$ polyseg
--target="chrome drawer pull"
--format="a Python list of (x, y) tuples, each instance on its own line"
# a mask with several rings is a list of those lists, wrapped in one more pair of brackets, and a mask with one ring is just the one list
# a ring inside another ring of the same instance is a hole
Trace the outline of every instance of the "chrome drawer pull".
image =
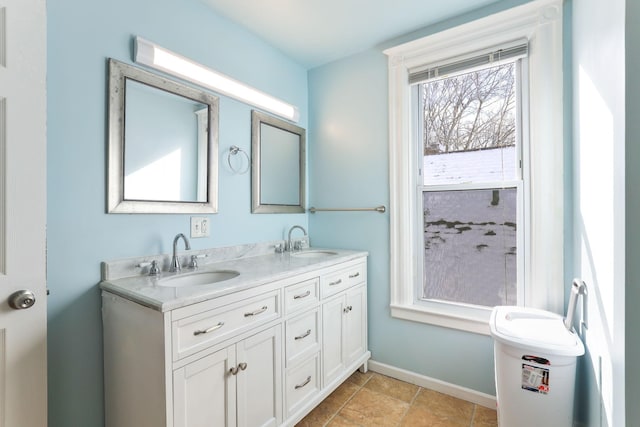
[(348, 306), (344, 308), (343, 311), (345, 314), (350, 312), (350, 310), (351, 312), (353, 308), (352, 306)]
[(308, 289), (305, 293), (297, 295), (294, 296), (293, 299), (300, 299), (308, 297), (311, 293), (310, 289), (309, 291)]
[(219, 323), (207, 329), (203, 330), (197, 330), (192, 333), (195, 335), (195, 336), (208, 333), (216, 330), (222, 328), (220, 327), (224, 326), (224, 322), (219, 322)]
[(342, 283), (342, 280), (340, 279), (334, 282), (330, 282), (329, 285), (330, 286), (338, 285)]
[(258, 315), (264, 312), (269, 308), (266, 305), (261, 308), (257, 310), (252, 312), (248, 312), (244, 314), (244, 317), (249, 317)]
[(297, 336), (294, 337), (294, 340), (300, 340), (305, 338), (311, 334), (311, 329), (308, 329), (304, 334)]
[(351, 279), (354, 278), (359, 277), (360, 273), (358, 272), (354, 273), (356, 274), (349, 275), (350, 280)]
[(295, 386), (294, 388), (297, 390), (304, 387), (308, 384), (309, 384), (311, 380), (311, 376), (308, 376), (306, 380), (301, 384)]

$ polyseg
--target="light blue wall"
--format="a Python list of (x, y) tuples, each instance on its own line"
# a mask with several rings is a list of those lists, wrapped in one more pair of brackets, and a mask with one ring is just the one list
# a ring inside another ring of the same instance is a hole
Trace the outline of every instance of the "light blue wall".
[[(387, 57), (381, 52), (384, 48), (419, 38), (527, 2), (523, 1), (502, 1), (481, 9), (420, 30), (385, 43), (378, 48), (310, 70), (309, 76), (310, 122), (310, 184), (310, 204), (315, 206), (364, 207), (389, 204), (388, 153), (388, 106)], [(493, 343), (490, 337), (396, 319), (390, 316), (389, 301), (389, 212), (382, 215), (375, 213), (321, 213), (310, 216), (309, 222), (315, 242), (325, 245), (369, 250), (369, 346), (374, 360), (485, 393), (495, 394), (493, 359)], [(565, 182), (567, 206), (566, 222), (571, 218), (570, 178)], [(570, 153), (570, 131), (566, 131), (565, 152)], [(570, 7), (565, 6), (565, 26), (569, 26)], [(570, 105), (566, 105), (565, 116), (568, 128), (570, 121)], [(571, 226), (565, 236), (567, 246), (571, 245)], [(566, 50), (570, 56), (570, 38), (566, 36)]]
[[(116, 0), (105, 2), (74, 0), (57, 0), (48, 2), (48, 261), (49, 313), (49, 425), (53, 427), (98, 427), (103, 425), (102, 331), (99, 293), (100, 261), (147, 254), (168, 253), (173, 236), (189, 230), (189, 215), (105, 215), (107, 107), (107, 58), (112, 57), (127, 62), (132, 60), (132, 36), (139, 35), (292, 103), (300, 107), (302, 127), (307, 127), (307, 74), (306, 70), (249, 33), (218, 17), (198, 0)], [(229, 145), (237, 145), (250, 152), (250, 107), (222, 96), (220, 103), (220, 157), (219, 214), (210, 215), (211, 238), (192, 239), (192, 248), (216, 247), (282, 238), (284, 231), (293, 224), (307, 225), (307, 215), (250, 215), (250, 174), (233, 175), (225, 164)]]
[(636, 424), (640, 422), (640, 405), (635, 404), (640, 393), (640, 371), (633, 362), (640, 360), (640, 335), (637, 330), (640, 323), (640, 311), (638, 305), (640, 297), (640, 228), (637, 223), (640, 217), (640, 140), (640, 84), (637, 77), (640, 73), (640, 53), (637, 48), (640, 43), (640, 28), (637, 24), (640, 19), (640, 1), (626, 0), (626, 9), (625, 25), (626, 33), (626, 64), (625, 92), (626, 96), (626, 140), (625, 149), (626, 165), (625, 169), (626, 179), (626, 286), (625, 290), (626, 312), (625, 360), (629, 361), (625, 376), (627, 401), (626, 410), (626, 419), (629, 426), (633, 420)]

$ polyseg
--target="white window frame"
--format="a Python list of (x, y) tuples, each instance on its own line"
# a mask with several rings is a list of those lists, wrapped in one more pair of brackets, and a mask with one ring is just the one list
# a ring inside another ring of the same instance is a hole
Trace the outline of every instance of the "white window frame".
[(529, 41), (528, 69), (524, 71), (528, 76), (529, 104), (523, 103), (523, 108), (528, 108), (529, 121), (524, 123), (522, 132), (528, 134), (529, 145), (523, 148), (523, 175), (529, 179), (524, 191), (524, 270), (519, 275), (525, 287), (518, 304), (561, 313), (564, 307), (564, 234), (563, 145), (562, 62), (562, 0), (538, 0), (384, 51), (389, 57), (389, 109), (390, 235), (390, 308), (393, 317), (485, 334), (489, 333), (489, 309), (456, 307), (446, 303), (425, 305), (418, 303), (416, 284), (423, 280), (419, 274), (424, 257), (416, 255), (416, 243), (420, 238), (416, 189), (418, 153), (412, 140), (412, 93), (408, 80), (409, 70), (420, 66), (470, 54), (524, 38)]

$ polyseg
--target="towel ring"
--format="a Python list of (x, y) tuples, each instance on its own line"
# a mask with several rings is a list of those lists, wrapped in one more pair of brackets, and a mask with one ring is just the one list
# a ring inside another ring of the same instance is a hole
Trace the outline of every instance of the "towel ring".
[[(227, 162), (229, 167), (234, 173), (238, 174), (242, 174), (246, 173), (249, 169), (250, 165), (250, 160), (248, 154), (243, 150), (237, 146), (233, 145), (229, 147), (229, 152), (227, 158)], [(246, 159), (247, 163), (246, 167), (241, 169), (237, 169), (232, 166), (231, 161), (231, 155), (237, 155), (238, 153), (242, 153)]]

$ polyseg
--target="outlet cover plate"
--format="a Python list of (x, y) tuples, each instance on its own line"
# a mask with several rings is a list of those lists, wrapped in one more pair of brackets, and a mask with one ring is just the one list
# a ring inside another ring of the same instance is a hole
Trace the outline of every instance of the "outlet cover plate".
[(191, 216), (191, 232), (190, 234), (191, 238), (209, 237), (210, 233), (209, 228), (209, 221), (207, 217), (199, 217)]

